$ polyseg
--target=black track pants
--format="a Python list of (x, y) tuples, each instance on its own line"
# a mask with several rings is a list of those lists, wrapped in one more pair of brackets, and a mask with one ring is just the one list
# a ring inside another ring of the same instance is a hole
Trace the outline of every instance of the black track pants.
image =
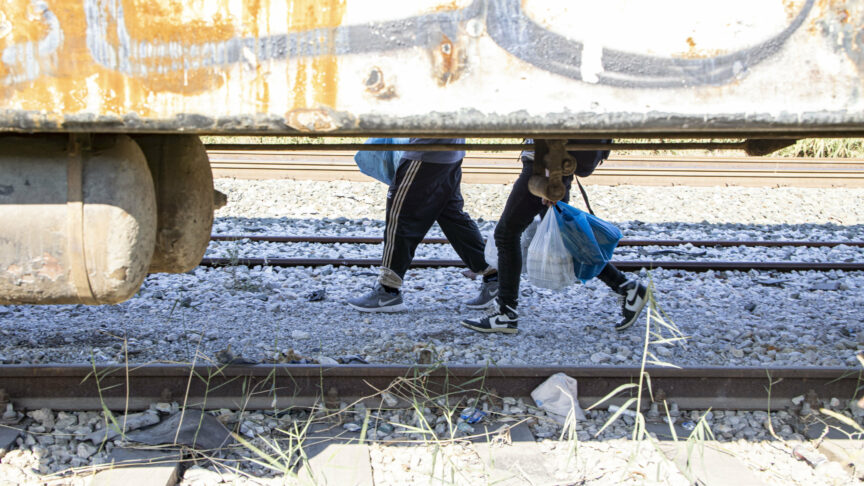
[[(547, 209), (540, 198), (529, 192), (528, 182), (533, 170), (533, 159), (522, 158), (523, 168), (511, 191), (495, 231), (495, 241), (498, 253), (499, 298), (501, 303), (516, 309), (518, 302), (518, 295), (522, 264), (522, 257), (520, 243), (521, 235), (537, 215), (544, 216)], [(607, 264), (597, 277), (618, 293), (618, 286), (626, 281), (626, 276), (611, 264)], [(572, 176), (564, 179), (567, 191), (563, 200), (568, 202), (570, 186), (572, 181)]]
[(378, 282), (391, 287), (400, 287), (406, 271), (414, 257), (416, 248), (436, 220), (448, 240), (462, 260), (474, 273), (483, 273), (489, 266), (485, 263), (483, 238), (475, 222), (463, 211), (464, 201), (461, 194), (461, 162), (453, 164), (432, 163), (410, 160), (403, 160), (388, 191), (386, 207), (386, 223), (381, 273)]

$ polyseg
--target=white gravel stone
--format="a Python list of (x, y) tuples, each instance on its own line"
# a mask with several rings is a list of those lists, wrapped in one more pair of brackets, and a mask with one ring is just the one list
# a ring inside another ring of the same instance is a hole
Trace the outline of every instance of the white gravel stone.
[(184, 471), (182, 485), (208, 486), (218, 484), (222, 482), (222, 476), (214, 471), (197, 466), (194, 466)]
[(173, 409), (172, 404), (163, 402), (159, 402), (161, 403), (156, 403), (154, 407), (153, 408), (157, 411), (162, 413), (169, 414), (173, 412)]
[(97, 448), (88, 444), (84, 442), (80, 442), (77, 447), (77, 455), (79, 458), (86, 459), (90, 457), (97, 452)]
[(297, 340), (307, 340), (311, 338), (311, 334), (309, 332), (297, 330), (295, 330), (291, 332), (291, 338)]
[(50, 409), (44, 408), (43, 409), (35, 410), (28, 412), (27, 415), (34, 420), (44, 426), (44, 428), (49, 430), (54, 428), (55, 423), (54, 418), (54, 413)]

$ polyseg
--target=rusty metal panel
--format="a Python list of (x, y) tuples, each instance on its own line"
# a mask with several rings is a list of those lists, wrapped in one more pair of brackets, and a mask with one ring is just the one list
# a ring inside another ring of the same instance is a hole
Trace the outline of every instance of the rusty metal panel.
[(549, 134), (579, 131), (638, 132), (834, 130), (864, 131), (864, 0), (729, 0), (722, 2), (615, 0), (255, 0), (5, 0), (0, 6), (0, 130), (47, 131), (95, 130), (137, 132), (183, 130), (201, 133), (263, 133), (368, 134), (372, 133)]

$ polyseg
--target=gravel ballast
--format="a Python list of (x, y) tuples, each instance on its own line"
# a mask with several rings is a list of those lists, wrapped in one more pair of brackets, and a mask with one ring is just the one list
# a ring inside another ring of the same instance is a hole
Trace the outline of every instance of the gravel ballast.
[[(638, 365), (645, 321), (621, 334), (611, 330), (620, 313), (617, 297), (596, 279), (558, 292), (535, 288), (523, 279), (520, 302), (520, 332), (517, 336), (479, 335), (459, 326), (460, 319), (483, 314), (454, 304), (472, 298), (480, 283), (463, 277), (459, 268), (409, 269), (404, 289), (409, 312), (387, 315), (358, 313), (344, 305), (345, 300), (369, 289), (375, 280), (375, 269), (354, 267), (286, 268), (230, 266), (222, 268), (198, 268), (183, 275), (151, 274), (136, 297), (116, 306), (0, 306), (0, 363), (96, 362), (101, 364), (124, 361), (123, 338), (129, 342), (129, 359), (135, 362), (158, 360), (191, 361), (196, 351), (210, 357), (227, 348), (251, 361), (267, 361), (289, 350), (312, 359), (358, 355), (370, 363), (411, 363), (418, 345), (433, 349), (437, 359), (448, 364)], [(681, 345), (668, 345), (659, 351), (661, 357), (682, 366), (855, 366), (855, 352), (864, 346), (864, 272), (688, 272), (657, 269), (650, 272), (657, 301), (688, 339)], [(617, 223), (627, 238), (855, 241), (864, 240), (864, 189), (631, 187), (593, 187), (588, 187), (597, 214)], [(287, 181), (241, 181), (220, 179), (216, 186), (228, 194), (229, 204), (217, 212), (214, 234), (260, 234), (381, 236), (385, 185), (374, 183)], [(681, 246), (620, 248), (616, 260), (864, 261), (864, 249), (848, 246), (829, 248), (700, 248)], [(342, 258), (380, 258), (381, 245), (276, 244), (241, 242), (211, 242), (207, 256), (228, 258), (248, 256)], [(502, 207), (509, 186), (463, 185), (468, 213), (494, 219)], [(450, 245), (420, 245), (416, 258), (457, 258)], [(494, 228), (494, 220), (484, 219), (479, 224), (486, 235)], [(323, 288), (324, 300), (311, 302), (306, 298)], [(441, 236), (436, 226), (429, 236)]]

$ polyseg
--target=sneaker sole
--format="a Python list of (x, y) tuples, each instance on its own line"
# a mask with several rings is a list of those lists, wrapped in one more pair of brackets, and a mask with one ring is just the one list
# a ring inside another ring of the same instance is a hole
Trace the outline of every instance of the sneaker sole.
[(468, 309), (477, 310), (484, 310), (491, 307), (494, 303), (495, 303), (496, 299), (494, 296), (493, 298), (484, 304), (474, 304), (464, 303), (464, 304)]
[(518, 328), (481, 328), (473, 326), (463, 321), (460, 324), (465, 327), (472, 330), (479, 332), (486, 333), (499, 333), (514, 334), (518, 332)]
[(625, 323), (620, 325), (616, 325), (615, 330), (618, 331), (623, 331), (631, 327), (640, 316), (648, 300), (646, 296), (638, 310), (634, 315), (634, 317), (629, 321)]
[(407, 310), (407, 309), (403, 303), (391, 306), (369, 308), (358, 306), (349, 302), (348, 305), (356, 310), (361, 312), (374, 313), (392, 313), (401, 312)]

